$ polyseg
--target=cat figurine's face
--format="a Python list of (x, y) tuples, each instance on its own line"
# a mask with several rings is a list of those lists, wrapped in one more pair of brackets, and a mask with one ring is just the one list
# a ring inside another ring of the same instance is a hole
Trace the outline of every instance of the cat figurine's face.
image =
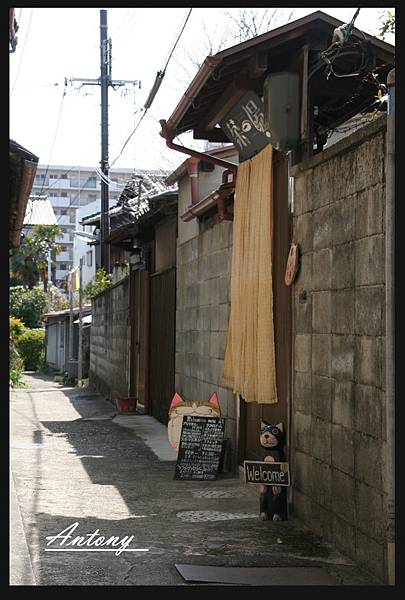
[(177, 392), (173, 397), (169, 411), (168, 434), (169, 440), (173, 448), (177, 449), (179, 445), (182, 426), (183, 416), (187, 415), (207, 417), (220, 417), (220, 409), (218, 399), (216, 393), (212, 394), (211, 398), (207, 401), (199, 402), (194, 401), (190, 402), (184, 401)]
[(260, 442), (262, 447), (271, 449), (282, 448), (284, 444), (284, 437), (283, 424), (281, 423), (274, 425), (261, 421), (261, 425)]

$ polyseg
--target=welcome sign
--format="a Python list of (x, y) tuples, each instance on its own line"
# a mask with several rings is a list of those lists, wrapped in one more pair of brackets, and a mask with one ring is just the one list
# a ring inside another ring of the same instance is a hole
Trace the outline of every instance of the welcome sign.
[(289, 464), (285, 462), (275, 462), (253, 461), (244, 461), (245, 482), (249, 483), (270, 485), (285, 486), (290, 486), (290, 481)]

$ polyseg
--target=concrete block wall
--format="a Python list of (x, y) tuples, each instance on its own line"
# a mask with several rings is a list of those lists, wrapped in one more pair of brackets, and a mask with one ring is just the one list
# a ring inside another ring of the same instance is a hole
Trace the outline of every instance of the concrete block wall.
[(384, 448), (385, 443), (384, 366), (384, 254), (385, 134), (386, 121), (383, 116), (376, 123), (366, 126), (320, 154), (295, 167), (293, 233), (302, 253), (300, 270), (293, 289), (293, 390), (292, 394), (293, 428), (293, 511), (306, 523), (371, 572), (385, 580), (386, 572), (384, 517)]
[[(176, 391), (186, 400), (208, 400), (213, 392), (217, 393), (221, 409), (221, 415), (226, 418), (226, 436), (230, 442), (227, 457), (227, 468), (233, 470), (236, 466), (236, 400), (232, 391), (220, 385), (227, 338), (227, 334), (230, 305), (230, 277), (232, 250), (232, 222), (225, 222), (214, 224), (208, 220), (205, 224), (192, 221), (188, 224), (179, 220), (179, 240), (188, 239), (184, 243), (178, 245), (177, 257), (176, 342), (175, 380)], [(192, 225), (194, 232), (197, 223), (199, 234), (189, 239), (182, 229)]]
[(90, 353), (89, 386), (111, 400), (117, 395), (125, 397), (129, 395), (129, 359), (130, 337), (129, 310), (129, 278), (127, 277), (94, 298), (92, 302), (92, 322), (90, 338)]

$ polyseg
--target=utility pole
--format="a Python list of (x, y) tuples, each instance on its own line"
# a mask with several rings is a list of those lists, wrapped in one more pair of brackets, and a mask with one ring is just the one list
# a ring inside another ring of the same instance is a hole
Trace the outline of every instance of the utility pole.
[(80, 386), (83, 375), (82, 363), (83, 359), (82, 349), (83, 339), (83, 304), (82, 281), (82, 276), (83, 258), (80, 258), (79, 277), (79, 325), (78, 348), (78, 385)]
[(107, 35), (107, 10), (102, 9), (100, 12), (100, 76), (98, 79), (82, 78), (69, 78), (70, 82), (76, 81), (82, 83), (82, 85), (100, 85), (101, 89), (101, 168), (104, 177), (101, 182), (100, 237), (100, 245), (101, 267), (110, 272), (110, 245), (105, 241), (109, 233), (109, 192), (108, 183), (103, 179), (108, 179), (109, 171), (109, 153), (108, 130), (108, 90), (110, 86), (114, 88), (129, 85), (140, 85), (140, 80), (112, 80), (111, 75), (112, 49), (112, 41)]

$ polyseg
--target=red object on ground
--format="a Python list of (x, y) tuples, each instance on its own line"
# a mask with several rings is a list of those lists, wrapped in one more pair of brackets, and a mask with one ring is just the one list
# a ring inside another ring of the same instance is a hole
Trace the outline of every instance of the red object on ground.
[(136, 411), (137, 403), (137, 398), (135, 397), (117, 397), (115, 400), (116, 406), (119, 412), (122, 413), (131, 413)]

